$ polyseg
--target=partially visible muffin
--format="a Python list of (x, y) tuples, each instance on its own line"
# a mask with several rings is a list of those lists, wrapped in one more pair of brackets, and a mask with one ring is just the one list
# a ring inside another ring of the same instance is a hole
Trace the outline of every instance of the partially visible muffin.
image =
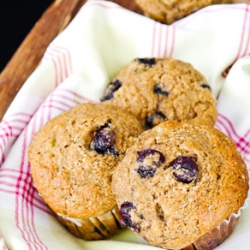
[(171, 24), (176, 21), (200, 9), (213, 4), (221, 4), (244, 3), (250, 3), (250, 0), (194, 0), (190, 1), (184, 0), (135, 0), (138, 5), (144, 12), (147, 16), (151, 18), (166, 24)]
[(105, 103), (121, 107), (132, 113), (139, 119), (149, 128), (153, 127), (163, 121), (172, 120), (179, 122), (187, 121), (196, 124), (214, 126), (217, 118), (216, 101), (212, 94), (211, 89), (204, 76), (194, 68), (191, 64), (171, 58), (138, 58), (132, 61), (122, 69), (108, 87), (102, 101)]
[(126, 155), (115, 170), (112, 183), (113, 189), (120, 211), (121, 222), (135, 232), (139, 234), (150, 243), (166, 249), (184, 249), (210, 250), (223, 242), (231, 233), (238, 219), (233, 213), (237, 213), (243, 205), (248, 193), (249, 186), (249, 179), (246, 165), (231, 139), (216, 129), (208, 126), (198, 126), (186, 123), (164, 122), (159, 125), (142, 133), (135, 144), (127, 150)]
[(47, 204), (56, 214), (59, 220), (76, 236), (88, 240), (102, 239), (111, 235), (119, 228), (119, 224), (116, 201), (112, 193), (111, 186), (112, 174), (117, 164), (122, 158), (126, 149), (134, 143), (137, 137), (143, 130), (139, 121), (131, 114), (117, 107), (91, 104), (92, 103), (85, 103), (69, 110), (52, 119), (36, 133), (32, 142), (29, 148), (28, 156), (31, 166), (33, 181), (39, 193)]

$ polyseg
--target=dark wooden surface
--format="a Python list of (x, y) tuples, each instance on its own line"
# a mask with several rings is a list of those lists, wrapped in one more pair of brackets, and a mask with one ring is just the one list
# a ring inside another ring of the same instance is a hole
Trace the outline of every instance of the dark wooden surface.
[[(49, 43), (65, 28), (75, 15), (86, 0), (56, 0), (44, 13), (21, 44), (0, 75), (0, 98), (1, 102), (0, 109), (0, 120), (1, 120), (15, 96), (26, 80), (35, 69), (39, 63)], [(133, 0), (111, 0), (124, 7), (135, 12), (142, 14), (142, 12)]]

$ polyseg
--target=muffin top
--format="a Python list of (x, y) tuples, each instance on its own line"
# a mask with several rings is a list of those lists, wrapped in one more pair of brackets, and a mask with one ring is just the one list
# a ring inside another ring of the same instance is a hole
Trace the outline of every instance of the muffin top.
[(53, 211), (62, 215), (77, 218), (87, 218), (93, 216), (99, 216), (114, 208), (116, 204), (114, 197), (111, 191), (111, 181), (113, 172), (118, 162), (123, 156), (126, 149), (134, 143), (137, 137), (143, 130), (139, 121), (132, 115), (117, 107), (106, 105), (97, 105), (89, 103), (85, 103), (69, 110), (52, 119), (36, 133), (32, 142), (29, 147), (28, 157), (31, 165), (32, 175), (34, 183), (40, 194)]
[(229, 218), (230, 214), (236, 213), (243, 204), (247, 196), (248, 188), (248, 173), (244, 162), (231, 139), (216, 129), (208, 126), (199, 126), (186, 123), (164, 122), (159, 125), (142, 133), (135, 144), (127, 150), (126, 155), (118, 165), (114, 173), (112, 186), (120, 211), (121, 222), (142, 236), (150, 243), (160, 247), (172, 249), (180, 249), (196, 241), (199, 237), (215, 228), (223, 220)]
[(221, 4), (244, 3), (249, 3), (250, 0), (194, 0), (190, 1), (186, 0), (136, 0), (136, 2), (146, 15), (154, 19), (163, 23), (170, 24), (200, 9), (213, 4)]
[(203, 75), (193, 68), (191, 64), (171, 58), (140, 58), (132, 61), (122, 69), (108, 87), (102, 101), (106, 103), (121, 107), (127, 110), (136, 116), (149, 128), (153, 127), (163, 121), (172, 120), (179, 122), (187, 121), (196, 124), (214, 126), (217, 118), (216, 101), (212, 96), (211, 89)]

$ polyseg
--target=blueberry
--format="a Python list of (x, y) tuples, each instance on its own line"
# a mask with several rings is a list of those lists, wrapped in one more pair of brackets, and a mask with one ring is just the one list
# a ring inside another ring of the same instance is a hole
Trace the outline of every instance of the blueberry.
[(141, 230), (132, 222), (130, 212), (132, 209), (136, 209), (132, 202), (127, 201), (122, 204), (120, 209), (119, 212), (120, 217), (121, 221), (122, 224), (126, 226), (131, 228), (132, 229), (136, 232), (138, 232)]
[[(142, 178), (151, 177), (153, 177), (156, 171), (156, 168), (163, 164), (165, 162), (165, 158), (161, 152), (153, 149), (145, 149), (147, 150), (138, 151), (137, 153), (138, 155), (137, 160), (139, 163), (139, 167), (136, 171)], [(149, 159), (146, 162), (145, 159), (146, 157), (150, 155), (155, 155), (157, 156), (152, 159)], [(148, 161), (150, 160), (150, 162)], [(155, 158), (157, 159), (154, 159)]]
[(154, 93), (161, 95), (168, 96), (169, 96), (169, 92), (165, 91), (161, 88), (160, 84), (156, 84), (154, 87)]
[(119, 89), (122, 85), (121, 81), (117, 79), (114, 80), (114, 81), (110, 83), (103, 98), (102, 97), (101, 101), (104, 101), (112, 99), (114, 97), (113, 94), (113, 93)]
[(161, 123), (159, 122), (165, 120), (166, 117), (165, 116), (162, 112), (156, 112), (146, 118), (146, 126), (150, 128), (151, 128), (155, 125)]
[(155, 58), (138, 58), (138, 60), (141, 64), (145, 64), (151, 66), (156, 64), (156, 62)]
[(198, 174), (199, 172), (199, 170), (194, 157), (190, 157), (186, 156), (185, 157), (181, 156), (178, 157), (168, 166), (173, 168), (173, 174), (177, 180), (182, 182), (185, 183), (189, 183), (196, 179), (197, 179)]
[(138, 170), (136, 170), (137, 172), (141, 177), (141, 178), (152, 177), (153, 177), (156, 171), (156, 168), (148, 167), (149, 166), (143, 167), (145, 166), (139, 166)]
[(97, 130), (95, 132), (92, 144), (91, 143), (91, 148), (95, 150), (97, 153), (101, 154), (105, 154), (109, 153), (114, 155), (117, 156), (119, 155), (117, 151), (114, 147), (116, 136), (114, 131), (110, 129), (109, 124), (110, 123), (106, 123)]
[(145, 158), (149, 155), (159, 154), (159, 156), (160, 156), (158, 161), (156, 163), (154, 160), (154, 164), (158, 167), (165, 162), (165, 158), (161, 152), (157, 150), (151, 149), (144, 149), (146, 150), (138, 151), (137, 154), (138, 154), (137, 161), (139, 162), (143, 162)]
[(202, 88), (206, 88), (210, 90), (211, 90), (211, 87), (207, 84), (202, 84), (201, 86)]

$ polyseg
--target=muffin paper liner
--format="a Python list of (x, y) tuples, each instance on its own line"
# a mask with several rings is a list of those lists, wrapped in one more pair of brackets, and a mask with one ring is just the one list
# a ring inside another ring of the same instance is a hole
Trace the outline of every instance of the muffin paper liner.
[[(122, 228), (122, 227), (118, 219), (119, 217), (118, 211), (119, 212), (117, 205), (115, 208), (100, 216), (92, 217), (91, 217), (87, 219), (79, 219), (71, 218), (69, 219), (65, 216), (61, 216), (63, 215), (56, 214), (56, 216), (61, 223), (75, 236), (82, 239), (87, 240), (99, 240), (104, 239), (113, 235), (117, 230)], [(76, 220), (76, 222), (73, 221)]]

